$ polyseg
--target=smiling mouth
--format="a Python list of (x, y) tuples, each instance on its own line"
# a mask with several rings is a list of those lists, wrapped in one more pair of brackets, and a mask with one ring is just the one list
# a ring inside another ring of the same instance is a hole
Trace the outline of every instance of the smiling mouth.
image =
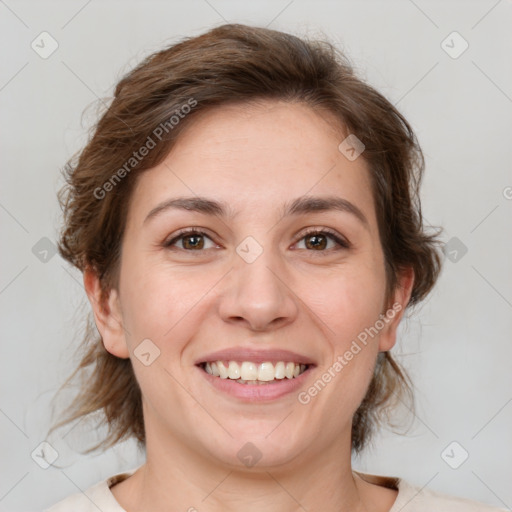
[(295, 379), (309, 369), (313, 365), (282, 361), (274, 362), (265, 362), (258, 364), (248, 361), (239, 362), (237, 361), (213, 361), (199, 364), (198, 366), (211, 376), (223, 379), (229, 379), (234, 381), (239, 384), (252, 385), (263, 385), (279, 381)]

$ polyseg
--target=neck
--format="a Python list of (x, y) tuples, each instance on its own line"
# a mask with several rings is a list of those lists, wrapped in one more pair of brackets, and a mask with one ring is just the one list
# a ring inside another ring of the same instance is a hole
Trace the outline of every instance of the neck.
[(146, 448), (147, 462), (129, 479), (113, 488), (113, 495), (128, 512), (136, 512), (140, 510), (167, 511), (172, 503), (172, 510), (222, 512), (240, 511), (293, 512), (304, 510), (322, 510), (326, 512), (357, 512), (366, 510), (363, 504), (364, 485), (359, 478), (355, 479), (351, 469), (350, 437), (336, 446), (331, 445), (323, 451), (313, 450), (303, 452), (293, 460), (284, 464), (261, 467), (257, 464), (250, 468), (219, 464), (216, 460), (202, 454), (178, 440), (152, 435), (149, 439), (168, 439), (164, 449), (161, 443), (148, 443)]

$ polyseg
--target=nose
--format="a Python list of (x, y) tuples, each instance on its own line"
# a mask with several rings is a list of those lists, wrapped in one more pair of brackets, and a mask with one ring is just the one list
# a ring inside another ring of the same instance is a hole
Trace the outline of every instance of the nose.
[(265, 251), (251, 264), (236, 256), (233, 270), (228, 274), (222, 299), (219, 309), (221, 317), (228, 323), (243, 324), (252, 331), (266, 331), (282, 327), (294, 321), (298, 311), (298, 299), (293, 292), (290, 281), (285, 270), (268, 251)]

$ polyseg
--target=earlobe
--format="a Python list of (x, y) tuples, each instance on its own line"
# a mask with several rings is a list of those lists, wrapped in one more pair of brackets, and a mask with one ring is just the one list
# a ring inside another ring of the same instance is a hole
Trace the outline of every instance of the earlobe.
[(403, 316), (410, 299), (414, 283), (414, 270), (410, 267), (401, 272), (393, 297), (392, 303), (388, 305), (388, 308), (384, 314), (387, 320), (386, 324), (381, 332), (379, 340), (379, 351), (389, 351), (396, 344), (396, 335), (398, 327)]
[(95, 322), (106, 350), (117, 357), (124, 358), (129, 358), (129, 353), (126, 341), (122, 315), (117, 290), (113, 289), (109, 290), (107, 298), (102, 291), (100, 280), (96, 272), (92, 268), (87, 268), (83, 273), (84, 287), (93, 310)]

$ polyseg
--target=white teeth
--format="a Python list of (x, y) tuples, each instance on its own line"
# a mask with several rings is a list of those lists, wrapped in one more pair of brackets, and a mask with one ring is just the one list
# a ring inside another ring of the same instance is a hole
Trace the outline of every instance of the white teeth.
[[(228, 378), (228, 371), (222, 361), (217, 361), (217, 365), (219, 373), (220, 378), (224, 379)], [(205, 365), (205, 369), (207, 372), (207, 369)]]
[(293, 378), (294, 374), (295, 363), (290, 362), (286, 364), (285, 370), (285, 374), (286, 378), (290, 379)]
[(211, 370), (212, 375), (216, 376), (220, 376), (220, 373), (217, 364), (214, 362), (213, 362), (210, 364)]
[(281, 379), (285, 378), (285, 366), (284, 362), (277, 362), (275, 366), (275, 378), (277, 379)]
[(204, 370), (211, 375), (224, 379), (228, 378), (242, 384), (257, 384), (263, 382), (269, 382), (275, 380), (289, 379), (296, 378), (306, 370), (307, 366), (304, 364), (296, 364), (292, 362), (286, 362), (280, 361), (274, 364), (271, 362), (265, 362), (258, 365), (252, 362), (246, 361), (240, 363), (236, 361), (217, 361), (215, 362), (207, 362), (204, 366)]
[(259, 366), (254, 363), (250, 362), (243, 362), (241, 366), (241, 379), (245, 380), (245, 381), (249, 380), (254, 381), (258, 379), (258, 367)]
[(274, 380), (275, 374), (274, 367), (272, 363), (270, 362), (264, 362), (266, 363), (262, 363), (259, 367), (258, 376), (258, 380), (263, 381), (269, 381)]
[(240, 378), (240, 369), (239, 365), (235, 362), (230, 360), (228, 370), (228, 378), (235, 380), (239, 378)]

